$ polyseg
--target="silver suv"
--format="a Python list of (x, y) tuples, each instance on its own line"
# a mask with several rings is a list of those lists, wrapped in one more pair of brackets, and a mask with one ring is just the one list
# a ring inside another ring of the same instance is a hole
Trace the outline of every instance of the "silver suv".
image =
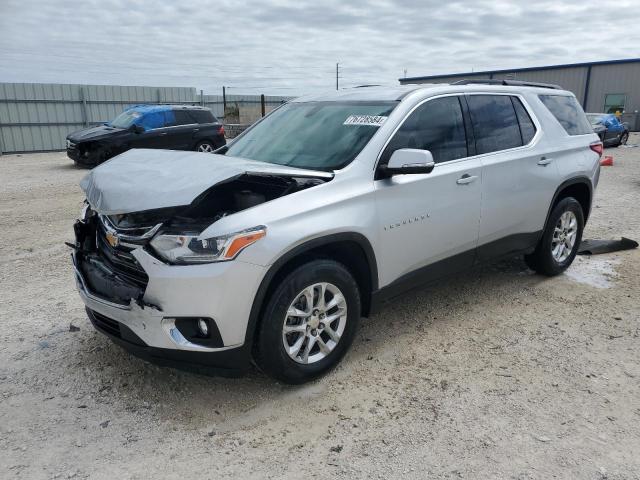
[(500, 84), (463, 84), (360, 88), (298, 99), (271, 113), (216, 154), (159, 150), (130, 150), (91, 171), (80, 183), (88, 201), (75, 227), (76, 239), (72, 253), (78, 289), (94, 327), (135, 354), (158, 361), (236, 374), (248, 368), (252, 359), (260, 368), (283, 382), (300, 383), (321, 375), (340, 361), (352, 342), (360, 316), (370, 315), (382, 302), (407, 289), (500, 257), (522, 253), (529, 267), (544, 275), (558, 275), (573, 262), (591, 206), (603, 147), (572, 93), (551, 86), (504, 82)]

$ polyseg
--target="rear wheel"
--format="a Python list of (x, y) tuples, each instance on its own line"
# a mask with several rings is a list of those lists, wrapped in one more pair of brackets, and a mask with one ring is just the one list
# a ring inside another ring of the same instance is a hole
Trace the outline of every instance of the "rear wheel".
[(574, 259), (581, 241), (584, 224), (584, 216), (580, 203), (572, 197), (568, 197), (561, 200), (554, 208), (550, 216), (540, 241), (533, 253), (525, 256), (525, 261), (530, 268), (543, 275), (552, 276), (561, 273), (569, 267)]
[(199, 152), (210, 153), (212, 153), (215, 149), (213, 145), (210, 141), (200, 141), (196, 146), (195, 150)]
[(629, 133), (628, 132), (624, 132), (621, 136), (619, 141), (619, 145), (626, 145), (628, 141), (629, 135)]
[(294, 270), (282, 281), (271, 297), (266, 307), (258, 333), (255, 352), (256, 363), (268, 374), (286, 383), (297, 384), (311, 380), (325, 373), (339, 363), (351, 344), (355, 334), (360, 315), (360, 296), (357, 284), (348, 270), (340, 263), (330, 260), (314, 260)]

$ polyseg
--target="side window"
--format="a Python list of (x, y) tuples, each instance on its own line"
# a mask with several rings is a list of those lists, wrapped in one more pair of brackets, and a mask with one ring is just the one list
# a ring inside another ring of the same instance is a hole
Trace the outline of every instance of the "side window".
[(428, 101), (418, 107), (403, 123), (385, 149), (380, 161), (380, 165), (386, 165), (394, 151), (402, 148), (423, 149), (431, 152), (436, 163), (467, 157), (466, 136), (462, 111), (458, 97), (453, 96), (440, 98)]
[(569, 135), (580, 135), (593, 133), (593, 130), (581, 107), (573, 96), (553, 95), (538, 95), (542, 102), (558, 121)]
[(519, 124), (513, 104), (510, 97), (506, 95), (468, 95), (467, 100), (470, 110), (475, 137), (477, 154), (483, 154), (518, 147), (523, 145)]
[(196, 122), (200, 124), (217, 123), (218, 121), (209, 110), (193, 110), (189, 113), (192, 115)]
[(196, 123), (186, 110), (172, 110), (173, 115), (174, 119), (173, 125), (188, 125), (192, 123)]
[(513, 104), (515, 109), (520, 128), (522, 138), (522, 142), (525, 146), (532, 140), (536, 132), (536, 128), (532, 120), (527, 111), (523, 105), (520, 99), (516, 97), (512, 97)]
[(165, 117), (165, 111), (152, 111), (143, 114), (143, 117), (139, 120), (139, 124), (143, 126), (147, 130), (155, 129), (164, 127), (166, 122)]

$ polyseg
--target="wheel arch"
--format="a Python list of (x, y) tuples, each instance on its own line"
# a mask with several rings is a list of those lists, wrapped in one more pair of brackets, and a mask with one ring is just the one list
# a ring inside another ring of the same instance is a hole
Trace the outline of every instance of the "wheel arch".
[(372, 246), (368, 239), (362, 234), (353, 232), (343, 232), (315, 238), (293, 248), (285, 253), (273, 263), (263, 278), (254, 298), (245, 336), (245, 345), (253, 346), (254, 338), (270, 293), (276, 288), (278, 284), (289, 272), (312, 259), (321, 258), (329, 258), (344, 264), (354, 277), (361, 291), (361, 307), (362, 315), (366, 317), (370, 312), (372, 292), (376, 291), (378, 287), (378, 274), (376, 257)]
[(559, 186), (554, 195), (552, 201), (548, 210), (545, 222), (545, 229), (552, 211), (562, 199), (569, 197), (575, 198), (581, 205), (583, 212), (585, 226), (590, 213), (593, 196), (593, 186), (590, 179), (584, 175), (566, 180)]

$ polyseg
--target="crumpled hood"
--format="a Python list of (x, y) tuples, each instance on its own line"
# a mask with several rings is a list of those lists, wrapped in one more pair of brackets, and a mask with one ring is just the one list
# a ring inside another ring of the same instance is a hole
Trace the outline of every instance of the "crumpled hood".
[(150, 149), (133, 149), (115, 157), (95, 168), (83, 178), (80, 184), (92, 208), (99, 213), (107, 215), (130, 213), (163, 208), (185, 206), (191, 204), (199, 195), (213, 186), (247, 173), (299, 177), (324, 178), (329, 179), (333, 177), (333, 173), (283, 166), (222, 155), (193, 152)]
[(67, 136), (67, 139), (77, 143), (83, 141), (98, 140), (109, 137), (110, 138), (124, 133), (128, 133), (127, 130), (106, 126), (108, 125), (99, 125), (97, 126), (84, 129), (73, 132)]

